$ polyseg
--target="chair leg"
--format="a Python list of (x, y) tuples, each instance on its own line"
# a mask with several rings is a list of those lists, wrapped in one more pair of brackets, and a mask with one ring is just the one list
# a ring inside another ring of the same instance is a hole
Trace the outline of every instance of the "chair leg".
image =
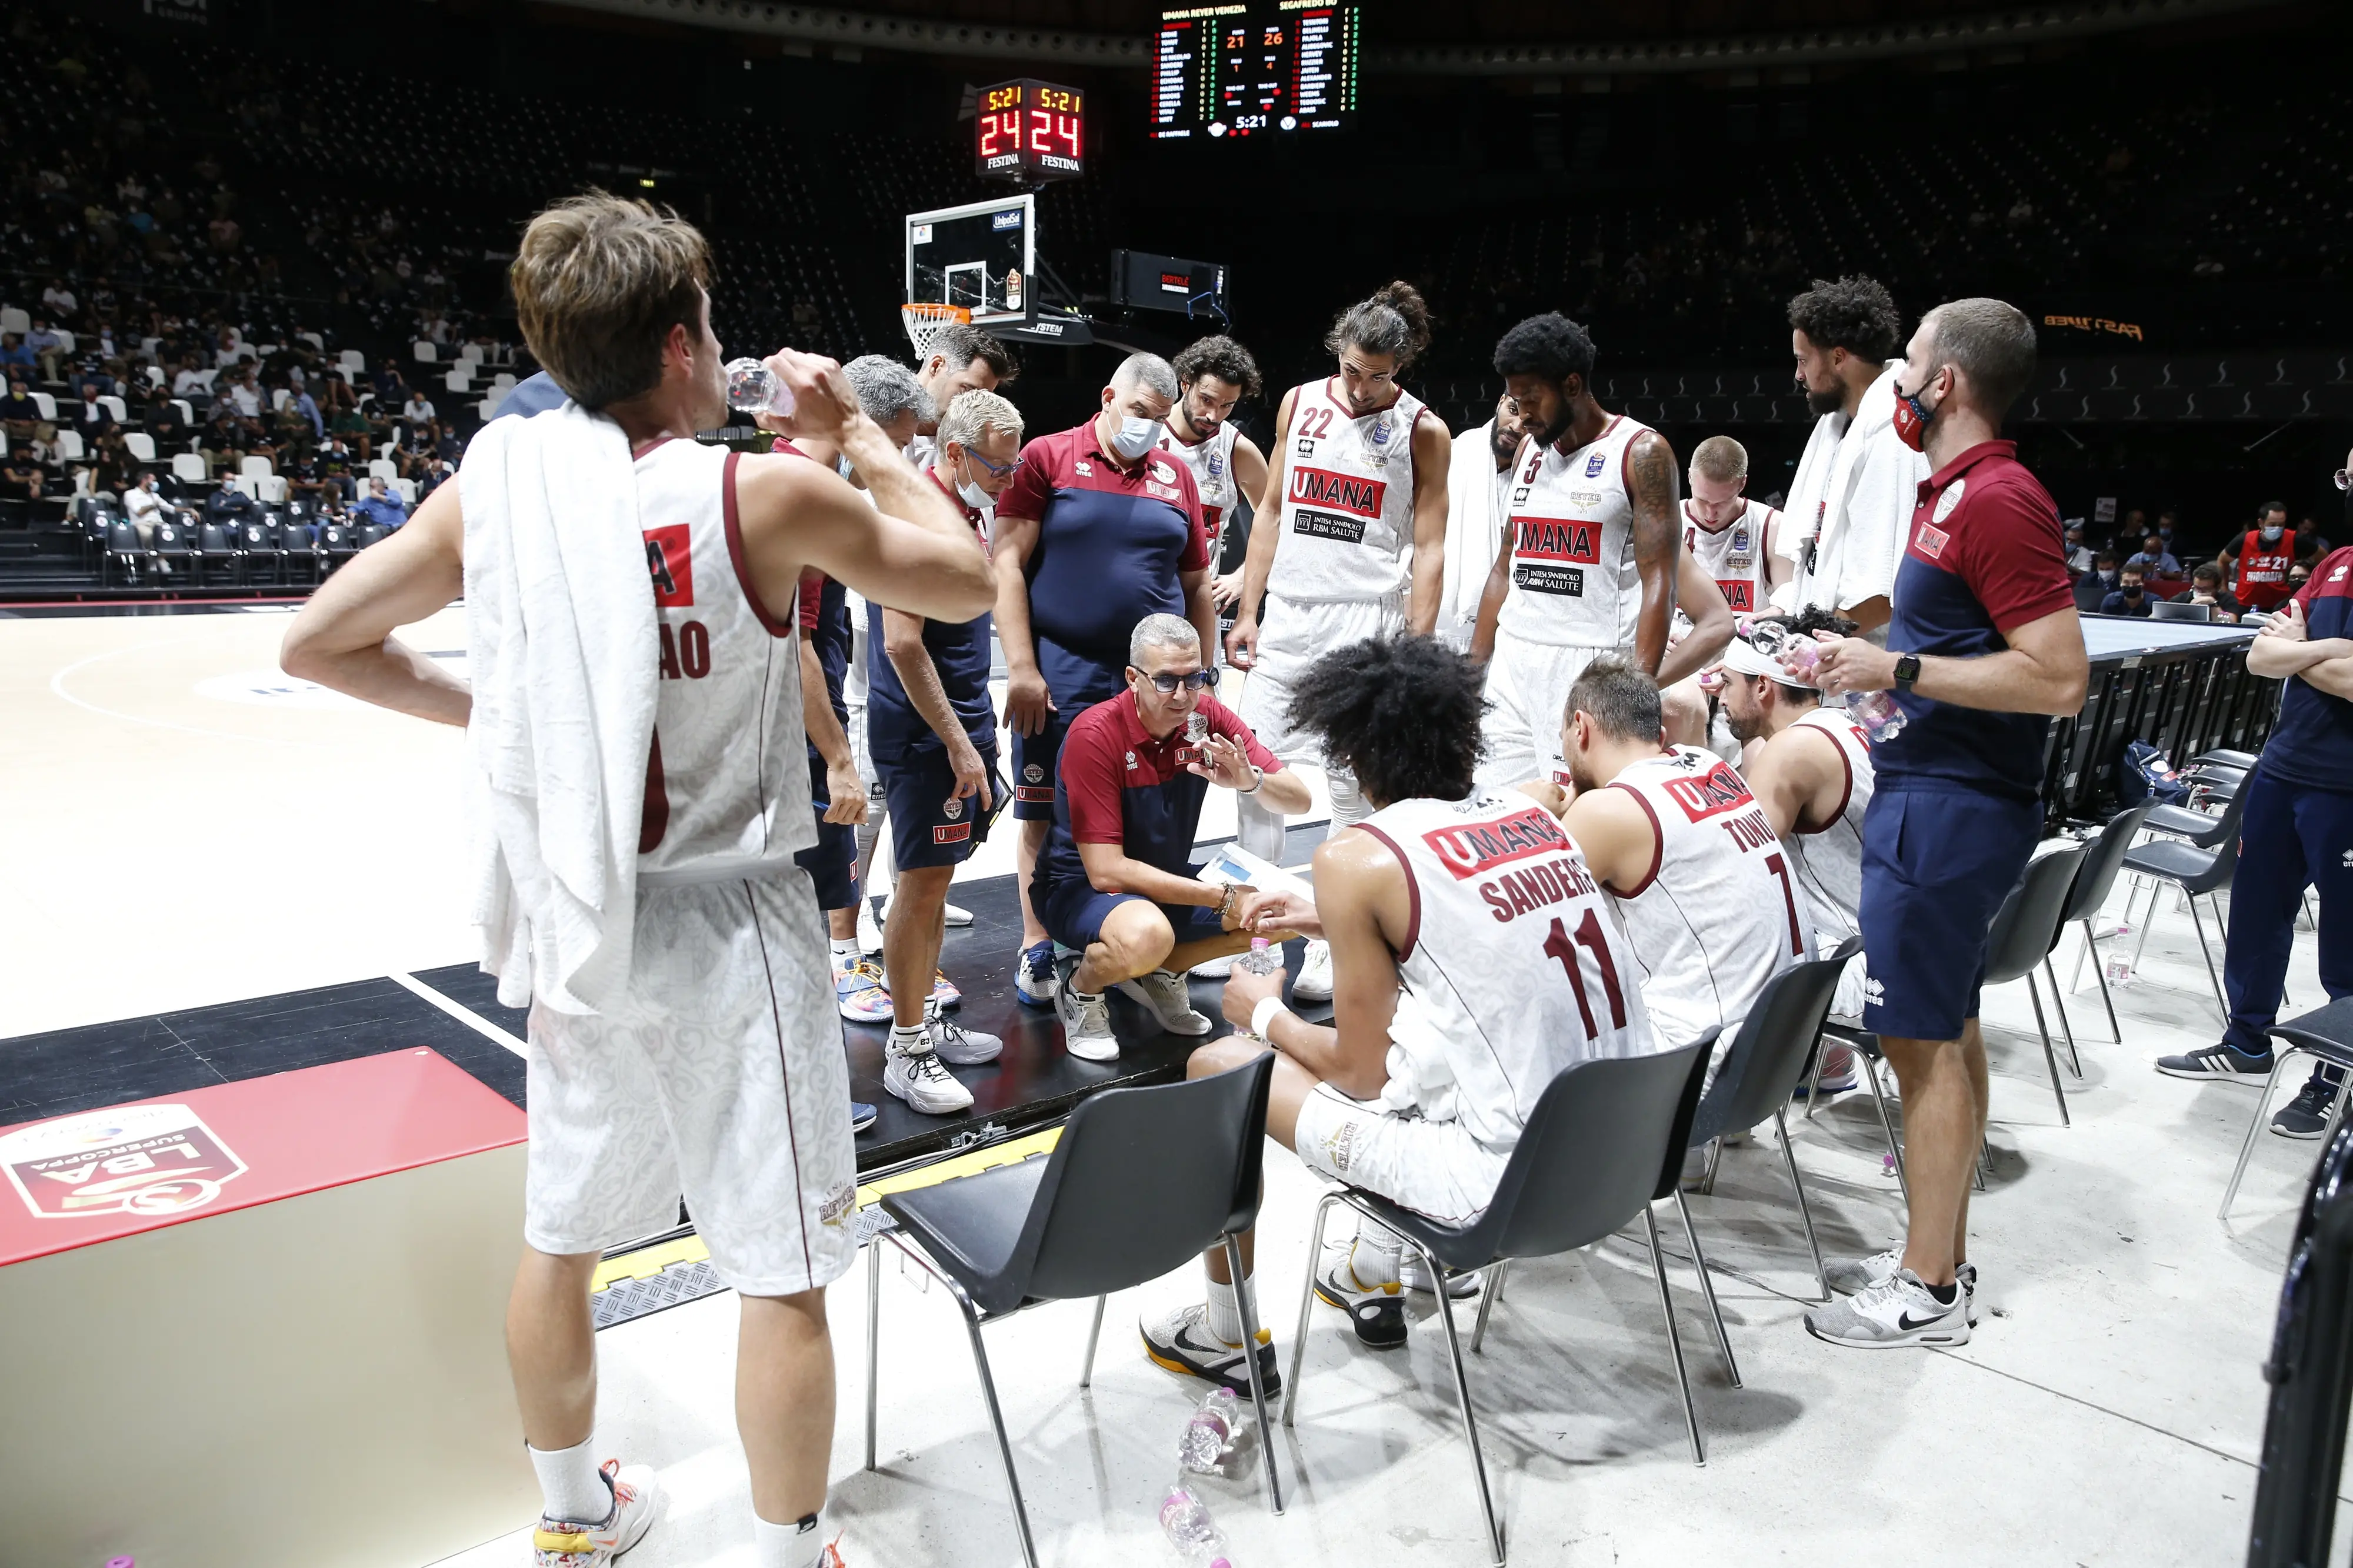
[(2298, 1047), (2285, 1047), (2275, 1051), (2274, 1068), (2266, 1078), (2260, 1100), (2244, 1138), (2239, 1156), (2218, 1212), (2218, 1219), (2226, 1221), (2260, 1131), (2266, 1122), (2269, 1105), (2282, 1070), (2290, 1057), (2299, 1054)]
[(881, 1239), (878, 1236), (868, 1242), (869, 1257), (867, 1317), (867, 1379), (865, 1410), (865, 1468), (871, 1472), (876, 1467), (877, 1436), (877, 1404), (879, 1364), (879, 1293), (881, 1286)]
[(1026, 1568), (1038, 1568), (1031, 1531), (1009, 1441), (986, 1352), (980, 1322), (968, 1297), (960, 1289), (956, 1291), (966, 1323), (976, 1370), (999, 1449)]
[(1818, 1032), (1814, 1045), (1812, 1069), (1808, 1100), (1805, 1110), (1805, 1120), (1811, 1120), (1820, 1098), (1820, 1087), (1823, 1061), (1828, 1047), (1825, 1037)]
[(1777, 1108), (1776, 1121), (1786, 1165), (1791, 1178), (1820, 1290), (1820, 1300), (1826, 1304), (1831, 1300), (1824, 1266), (1809, 1203), (1797, 1164), (1783, 1110)]
[(2068, 1016), (2053, 967), (2047, 954), (2042, 967), (2053, 989), (2053, 1008), (2061, 1018), (2063, 1036), (2069, 1047), (2072, 1075), (2079, 1079), (2083, 1078), (2079, 1054), (2072, 1032), (2072, 1023)]
[(2230, 1009), (2218, 973), (2214, 967), (2211, 952), (2207, 942), (2196, 896), (2192, 895), (2187, 900), (2193, 921), (2201, 952), (2226, 1028), (2230, 1019)]
[(1704, 1467), (1704, 1448), (1679, 1333), (1674, 1318), (1653, 1209), (1647, 1205), (1643, 1211), (1653, 1268), (1672, 1356), (1682, 1395), (1695, 1465)]
[(1707, 1148), (1704, 1170), (1701, 1186), (1702, 1193), (1706, 1195), (1713, 1195), (1716, 1175), (1723, 1154), (1724, 1144), (1720, 1137), (1710, 1141)]
[(2091, 954), (2102, 997), (2111, 1028), (2114, 1043), (2121, 1044), (2120, 1026), (2114, 1009), (2111, 991), (2105, 974), (2105, 966), (2097, 950), (2091, 920), (2087, 917), (2084, 921), (2086, 946)]
[(1488, 1271), (1475, 1322), (1472, 1347), (1473, 1353), (1482, 1353), (1483, 1338), (1492, 1310), (1502, 1292), (1503, 1282), (1508, 1269), (1508, 1260), (1501, 1260), (1492, 1266)]
[[(1245, 1360), (1249, 1376), (1251, 1400), (1265, 1465), (1271, 1511), (1279, 1516), (1284, 1511), (1261, 1367), (1256, 1352), (1259, 1329), (1252, 1291), (1245, 1273), (1239, 1238), (1229, 1234), (1224, 1239), (1225, 1251), (1244, 1331)], [(1103, 1298), (1098, 1298), (1097, 1322), (1100, 1326)]]
[(1284, 1385), (1282, 1420), (1284, 1426), (1293, 1426), (1296, 1395), (1301, 1377), (1304, 1345), (1314, 1302), (1315, 1279), (1321, 1258), (1325, 1229), (1331, 1208), (1342, 1199), (1336, 1191), (1325, 1196), (1319, 1205), (1307, 1254), (1306, 1277), (1303, 1289), (1289, 1376)]
[[(2150, 897), (2148, 906), (2137, 932), (2131, 968), (2136, 973), (2139, 972), (2149, 931), (2153, 926), (2155, 914), (2161, 893), (2162, 884), (2150, 881)], [(2128, 890), (2127, 910), (2128, 917), (2131, 905), (2131, 894)], [(2142, 879), (2137, 877), (2134, 880), (2137, 883)]]
[(2062, 1114), (2063, 1125), (2072, 1126), (2072, 1119), (2060, 1079), (2060, 1073), (2053, 1047), (2047, 1027), (2034, 975), (2031, 972), (2026, 975), (2052, 1087)]
[(1709, 1311), (1712, 1326), (1725, 1362), (1730, 1383), (1736, 1389), (1744, 1385), (1714, 1291), (1708, 1268), (1684, 1194), (1678, 1185), (1674, 1198), (1691, 1245), (1703, 1296)]
[(1099, 1296), (1096, 1300), (1079, 1384), (1082, 1389), (1091, 1387), (1092, 1371), (1107, 1303), (1107, 1296)]
[(1495, 1514), (1474, 1416), (1462, 1354), (1443, 1269), (1432, 1255), (1409, 1238), (1430, 1279), (1439, 1286), (1436, 1292), (1467, 1443), (1469, 1447), (1494, 1564), (1499, 1568), (1505, 1563), (1504, 1541)]
[(1900, 1188), (1905, 1200), (1908, 1211), (1908, 1183), (1903, 1153), (1887, 1111), (1876, 1060), (1864, 1054), (1862, 1058), (1873, 1102), (1883, 1127), (1890, 1155), (1894, 1163)]

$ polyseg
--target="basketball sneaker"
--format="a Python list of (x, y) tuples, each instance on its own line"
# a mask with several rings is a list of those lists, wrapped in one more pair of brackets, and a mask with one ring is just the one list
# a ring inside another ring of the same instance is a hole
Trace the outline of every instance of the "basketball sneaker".
[(1893, 1277), (1860, 1292), (1804, 1314), (1808, 1331), (1824, 1342), (1852, 1348), (1881, 1349), (1915, 1345), (1957, 1346), (1969, 1342), (1968, 1292), (1956, 1284), (1950, 1301), (1941, 1300), (1909, 1268), (1899, 1268)]
[(652, 1468), (641, 1466), (621, 1467), (617, 1460), (608, 1460), (599, 1468), (612, 1499), (611, 1511), (602, 1522), (560, 1521), (543, 1515), (533, 1536), (536, 1568), (601, 1568), (638, 1545), (655, 1521), (661, 1503), (661, 1492)]
[(924, 1029), (933, 1047), (946, 1063), (960, 1066), (980, 1065), (997, 1059), (1004, 1047), (1000, 1037), (976, 1030), (968, 1030), (960, 1024), (942, 1016), (935, 1002), (927, 1014)]
[(1350, 1264), (1348, 1253), (1345, 1252), (1317, 1274), (1314, 1289), (1316, 1299), (1349, 1314), (1356, 1338), (1370, 1349), (1393, 1350), (1407, 1343), (1408, 1329), (1404, 1314), (1404, 1285), (1398, 1280), (1367, 1287), (1359, 1281)]
[(902, 1051), (895, 1042), (887, 1048), (882, 1080), (887, 1091), (921, 1113), (934, 1115), (953, 1114), (971, 1108), (975, 1100), (970, 1090), (950, 1075), (937, 1052), (926, 1041), (926, 1048), (917, 1051)]
[(1302, 970), (1291, 987), (1293, 998), (1315, 1001), (1329, 1000), (1335, 995), (1331, 952), (1328, 942), (1312, 939), (1305, 945)]
[(971, 926), (974, 922), (974, 918), (970, 910), (948, 902), (944, 907), (944, 924), (951, 928), (963, 928)]
[(847, 968), (834, 971), (839, 1009), (844, 1020), (860, 1023), (890, 1023), (893, 1016), (893, 1005), (880, 964), (871, 958), (861, 958)]
[(1213, 1027), (1211, 1020), (1192, 1007), (1186, 978), (1162, 968), (1117, 984), (1117, 989), (1152, 1012), (1166, 1031), (1192, 1037), (1206, 1035)]
[[(1146, 1353), (1155, 1363), (1177, 1373), (1200, 1378), (1227, 1388), (1247, 1400), (1250, 1394), (1249, 1373), (1243, 1363), (1243, 1346), (1224, 1342), (1207, 1328), (1207, 1305), (1196, 1302), (1155, 1322), (1146, 1321), (1139, 1325)], [(1261, 1328), (1257, 1336), (1261, 1380), (1265, 1394), (1271, 1400), (1282, 1388), (1270, 1331)]]
[(1087, 996), (1067, 981), (1060, 985), (1053, 1002), (1064, 1032), (1066, 1048), (1070, 1055), (1091, 1061), (1107, 1061), (1118, 1058), (1119, 1044), (1112, 1029), (1106, 999), (1100, 993)]
[(854, 1135), (863, 1133), (873, 1126), (879, 1116), (877, 1107), (871, 1103), (852, 1100), (850, 1104), (851, 1130)]
[(943, 970), (935, 970), (935, 977), (929, 999), (930, 1005), (939, 1009), (953, 1009), (960, 1006), (963, 1000), (963, 994), (958, 987), (947, 977)]
[[(1400, 1282), (1406, 1290), (1429, 1294), (1435, 1291), (1428, 1274), (1418, 1255), (1407, 1250), (1402, 1254), (1399, 1263)], [(1459, 1300), (1475, 1296), (1482, 1288), (1483, 1270), (1472, 1270), (1451, 1277), (1447, 1281), (1447, 1293), (1451, 1299)]]
[(2275, 1135), (2306, 1142), (2319, 1139), (2325, 1131), (2339, 1085), (2327, 1078), (2327, 1068), (2316, 1068), (2295, 1098), (2271, 1118), (2271, 1129)]
[(1045, 940), (1024, 950), (1017, 961), (1015, 985), (1018, 999), (1023, 1004), (1039, 1007), (1053, 1006), (1059, 987), (1053, 943)]
[(1194, 977), (1221, 981), (1229, 977), (1238, 954), (1229, 954), (1224, 956), (1205, 960), (1192, 967), (1187, 973)]
[(2223, 1042), (2182, 1055), (2160, 1057), (2154, 1065), (2159, 1073), (2184, 1079), (2254, 1080), (2268, 1078), (2274, 1064), (2270, 1053), (2259, 1057), (2248, 1056)]
[[(1838, 1260), (1826, 1266), (1825, 1274), (1830, 1287), (1835, 1293), (1853, 1295), (1884, 1283), (1901, 1270), (1904, 1247), (1900, 1244), (1863, 1258)], [(1968, 1300), (1969, 1324), (1977, 1326), (1976, 1293), (1979, 1276), (1975, 1264), (1964, 1262), (1957, 1267), (1957, 1277)]]

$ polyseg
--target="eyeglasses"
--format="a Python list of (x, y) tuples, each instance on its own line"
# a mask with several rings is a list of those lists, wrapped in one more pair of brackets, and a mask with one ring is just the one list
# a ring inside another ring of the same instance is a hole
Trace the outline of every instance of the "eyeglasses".
[(992, 463), (975, 449), (968, 447), (962, 447), (964, 454), (978, 464), (993, 477), (1008, 474), (1020, 466), (1022, 459), (1018, 455), (1002, 466)]
[(1174, 694), (1180, 686), (1196, 692), (1205, 688), (1214, 689), (1219, 681), (1220, 671), (1214, 667), (1181, 675), (1169, 673), (1150, 673), (1139, 671), (1164, 696)]
[(2341, 491), (2353, 488), (2353, 472), (2341, 468), (2334, 473), (2333, 479), (2336, 488)]

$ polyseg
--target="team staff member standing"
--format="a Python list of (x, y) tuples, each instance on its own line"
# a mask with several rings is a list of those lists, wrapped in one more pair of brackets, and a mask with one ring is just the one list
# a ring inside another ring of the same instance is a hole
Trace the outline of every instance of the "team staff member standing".
[[(894, 1012), (882, 1080), (887, 1090), (921, 1112), (942, 1115), (970, 1108), (974, 1096), (945, 1068), (994, 1061), (1003, 1049), (999, 1037), (965, 1028), (942, 1016), (940, 956), (950, 882), (1001, 806), (1005, 784), (996, 767), (996, 718), (988, 685), (991, 663), (989, 615), (954, 623), (874, 605), (870, 605), (871, 676), (867, 719), (871, 754), (888, 797), (897, 876), (884, 929), (884, 977)], [(975, 390), (961, 395), (942, 415), (929, 479), (959, 506), (979, 549), (987, 553), (987, 508), (1009, 481), (1022, 431), (1021, 416), (1009, 402), (994, 393)]]
[(1081, 710), (1122, 690), (1131, 632), (1148, 615), (1176, 615), (1189, 620), (1208, 649), (1217, 637), (1208, 534), (1192, 474), (1185, 464), (1155, 449), (1180, 388), (1172, 366), (1157, 355), (1136, 353), (1122, 363), (1102, 392), (1099, 414), (1081, 426), (1031, 441), (997, 506), (994, 544), (997, 637), (1008, 666), (1007, 720), (1014, 733), (1015, 816), (1023, 823), (1016, 858), (1024, 928), (1015, 986), (1022, 1002), (1050, 1005), (1055, 985), (1051, 945), (1036, 911), (1030, 882), (1054, 810), (1057, 759), (1064, 732)]
[[(2159, 1059), (2158, 1071), (2189, 1079), (2267, 1076), (2273, 1066), (2268, 1029), (2276, 1016), (2298, 911), (2307, 885), (2319, 889), (2318, 978), (2332, 1001), (2353, 994), (2353, 547), (2327, 556), (2246, 651), (2249, 673), (2284, 681), (2279, 718), (2247, 789), (2238, 864), (2232, 885), (2224, 975), (2232, 1018), (2222, 1042), (2195, 1053)], [(2320, 1137), (2342, 1075), (2321, 1066), (2292, 1103), (2274, 1117), (2274, 1130), (2289, 1137)]]
[(2035, 372), (2035, 336), (2027, 317), (2002, 300), (1968, 298), (1932, 310), (1914, 334), (1896, 389), (1898, 437), (1923, 449), (1934, 471), (1919, 487), (1908, 542), (1894, 584), (1886, 647), (1855, 637), (1823, 641), (1818, 671), (1824, 694), (1894, 689), (1908, 723), (1873, 752), (1876, 789), (1865, 816), (1859, 915), (1870, 978), (1863, 1018), (1897, 1073), (1905, 1111), (1910, 1202), (1905, 1245), (1831, 1271), (1832, 1285), (1859, 1293), (1806, 1315), (1810, 1331), (1830, 1342), (1863, 1348), (1967, 1343), (1976, 1273), (1966, 1260), (1968, 1180), (1984, 1130), (1989, 1080), (1977, 1009), (1990, 920), (2021, 876), (2040, 835), (2045, 717), (2078, 712), (2087, 686), (2087, 659), (2064, 563), (2060, 518), (2050, 496), (1998, 436), (2002, 417)]
[(2223, 576), (2232, 579), (2233, 597), (2247, 609), (2268, 613), (2278, 609), (2294, 591), (2287, 583), (2287, 572), (2296, 560), (2296, 542), (2286, 528), (2287, 509), (2283, 501), (2267, 501), (2259, 509), (2257, 525), (2220, 552), (2217, 563)]

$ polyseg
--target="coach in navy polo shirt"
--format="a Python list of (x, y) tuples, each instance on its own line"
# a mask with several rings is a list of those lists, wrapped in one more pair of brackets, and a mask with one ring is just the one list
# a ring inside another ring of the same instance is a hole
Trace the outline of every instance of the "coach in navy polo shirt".
[[(2266, 1078), (2274, 1067), (2268, 1031), (2277, 1014), (2297, 915), (2307, 885), (2319, 890), (2318, 979), (2331, 1001), (2353, 994), (2353, 547), (2327, 554), (2246, 650), (2249, 673), (2284, 681), (2278, 720), (2245, 790), (2238, 862), (2232, 882), (2223, 982), (2232, 1014), (2222, 1042), (2196, 1052), (2159, 1059), (2158, 1071), (2187, 1078)], [(2342, 1074), (2322, 1066), (2272, 1121), (2275, 1132), (2315, 1140), (2325, 1131)]]
[(1057, 757), (1067, 726), (1082, 710), (1122, 689), (1131, 630), (1148, 615), (1167, 614), (1188, 619), (1209, 647), (1217, 636), (1208, 539), (1194, 479), (1186, 465), (1156, 448), (1179, 388), (1173, 370), (1160, 356), (1137, 353), (1123, 361), (1103, 390), (1097, 416), (1075, 428), (1039, 437), (1026, 447), (1012, 482), (998, 500), (992, 551), (997, 577), (997, 632), (1008, 669), (1007, 720), (1014, 733), (1015, 816), (1022, 820), (1017, 874), (1024, 917), (1023, 952), (1015, 976), (1019, 997), (1037, 1006), (1051, 1003), (1055, 985), (1051, 950), (1030, 893), (1034, 866), (1053, 812)]
[(1118, 1055), (1102, 991), (1113, 984), (1155, 1014), (1161, 1026), (1177, 1034), (1205, 1035), (1212, 1024), (1190, 1007), (1185, 973), (1192, 964), (1243, 949), (1250, 934), (1234, 928), (1240, 890), (1199, 879), (1191, 857), (1201, 808), (1210, 783), (1261, 797), (1271, 809), (1290, 813), (1308, 809), (1308, 787), (1260, 743), (1240, 719), (1208, 694), (1220, 671), (1204, 665), (1199, 630), (1181, 617), (1159, 613), (1134, 626), (1124, 668), (1128, 689), (1077, 715), (1061, 743), (1050, 830), (1037, 863), (1033, 895), (1051, 941), (1083, 955), (1060, 984), (1055, 999), (1071, 1054), (1106, 1060)]
[(1967, 1252), (1967, 1197), (1987, 1113), (1987, 1068), (1977, 1005), (1990, 921), (2023, 873), (2041, 832), (2043, 745), (2050, 717), (2080, 711), (2089, 673), (2054, 502), (1998, 434), (2002, 417), (2035, 372), (2035, 339), (2029, 319), (2006, 302), (1977, 298), (1940, 305), (1920, 322), (1895, 384), (1897, 436), (1925, 450), (1934, 472), (1921, 485), (1894, 589), (1885, 648), (1855, 638), (1826, 641), (1819, 664), (1825, 692), (1894, 690), (1907, 720), (1902, 731), (1873, 747), (1876, 789), (1865, 819), (1860, 917), (1870, 973), (1864, 1018), (1897, 1074), (1905, 1108), (1910, 1229), (1903, 1246), (1831, 1268), (1829, 1279), (1848, 1297), (1806, 1315), (1809, 1331), (1829, 1342), (1868, 1348), (1966, 1343), (1977, 1275)]

